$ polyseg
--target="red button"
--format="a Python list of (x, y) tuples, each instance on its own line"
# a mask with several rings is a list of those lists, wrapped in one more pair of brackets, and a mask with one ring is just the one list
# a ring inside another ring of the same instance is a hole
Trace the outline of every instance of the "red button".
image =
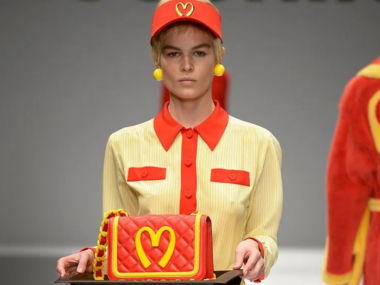
[(141, 173), (141, 177), (145, 178), (146, 177), (148, 176), (148, 171), (147, 170), (143, 170)]
[(188, 139), (192, 138), (193, 134), (193, 131), (192, 130), (188, 130), (186, 134), (187, 138), (190, 138)]
[(231, 181), (235, 181), (237, 177), (236, 178), (236, 174), (232, 173), (231, 172), (228, 176)]
[(187, 190), (185, 193), (185, 195), (187, 198), (191, 198), (192, 196), (192, 191), (191, 190)]
[(189, 157), (187, 160), (186, 158), (185, 165), (189, 167), (190, 166), (192, 165), (192, 161)]

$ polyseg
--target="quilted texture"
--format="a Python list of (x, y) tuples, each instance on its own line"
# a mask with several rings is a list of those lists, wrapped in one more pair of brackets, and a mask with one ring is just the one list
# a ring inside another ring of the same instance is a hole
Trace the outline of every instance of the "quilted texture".
[[(147, 215), (111, 218), (109, 221), (108, 234), (108, 276), (110, 280), (179, 280), (200, 280), (213, 277), (212, 236), (211, 223), (210, 218), (204, 215), (199, 214), (195, 215)], [(153, 240), (157, 242), (153, 246)], [(198, 254), (195, 253), (198, 246)], [(117, 223), (115, 219), (119, 219)]]
[[(120, 219), (118, 226), (118, 270), (121, 272), (156, 272), (191, 271), (194, 267), (194, 242), (195, 216), (183, 216), (181, 219), (180, 216), (166, 215), (162, 216), (154, 215), (146, 215), (144, 216), (138, 216)], [(135, 241), (137, 231), (141, 228), (146, 226), (152, 228), (156, 233), (162, 226), (169, 226), (175, 230), (176, 242), (173, 254), (166, 267), (162, 268), (158, 264), (168, 248), (170, 240), (170, 232), (164, 231), (160, 238), (159, 247), (152, 247), (152, 243), (151, 238), (148, 232), (143, 232), (141, 236), (141, 243), (147, 258), (151, 261), (152, 265), (145, 269), (142, 264), (136, 252)]]

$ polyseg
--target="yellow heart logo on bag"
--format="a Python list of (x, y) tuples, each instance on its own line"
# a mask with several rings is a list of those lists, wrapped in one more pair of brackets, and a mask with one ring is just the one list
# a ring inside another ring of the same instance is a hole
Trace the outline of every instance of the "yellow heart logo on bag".
[(194, 9), (194, 7), (192, 3), (188, 2), (185, 4), (181, 2), (180, 2), (176, 4), (176, 10), (177, 14), (181, 17), (185, 14), (179, 10), (179, 5), (183, 6), (182, 7), (182, 10), (185, 12), (187, 9), (188, 5), (190, 5), (190, 9), (186, 14), (187, 18), (188, 17), (193, 13)]
[(148, 268), (151, 264), (150, 260), (147, 257), (141, 243), (141, 235), (145, 230), (149, 233), (152, 243), (152, 247), (158, 247), (161, 236), (164, 231), (169, 231), (170, 235), (170, 242), (168, 247), (164, 255), (158, 264), (163, 268), (167, 265), (174, 251), (176, 240), (175, 234), (172, 228), (168, 227), (169, 226), (164, 226), (159, 229), (156, 234), (150, 227), (143, 227), (137, 232), (136, 237), (136, 249), (138, 256), (142, 263), (145, 268)]

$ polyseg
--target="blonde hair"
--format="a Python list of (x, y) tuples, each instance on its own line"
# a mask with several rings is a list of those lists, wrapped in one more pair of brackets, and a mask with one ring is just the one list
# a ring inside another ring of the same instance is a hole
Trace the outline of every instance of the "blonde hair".
[[(189, 22), (177, 22), (170, 25), (166, 27), (155, 36), (152, 40), (152, 51), (151, 51), (154, 62), (158, 62), (161, 55), (162, 51), (163, 44), (167, 37), (172, 34), (177, 35), (181, 33), (186, 30), (190, 26), (196, 27), (201, 30), (210, 36), (213, 40), (213, 47), (215, 59), (215, 63), (221, 63), (222, 59), (222, 54), (223, 46), (220, 38), (215, 35), (212, 31), (203, 25), (195, 22), (187, 21)], [(214, 4), (208, 0), (196, 0), (205, 3), (213, 7), (217, 11), (218, 11)], [(173, 0), (160, 0), (157, 6), (157, 8), (163, 4)]]

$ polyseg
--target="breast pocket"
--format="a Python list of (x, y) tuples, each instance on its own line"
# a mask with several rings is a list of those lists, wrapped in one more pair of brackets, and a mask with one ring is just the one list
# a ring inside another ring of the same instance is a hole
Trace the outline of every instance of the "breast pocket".
[(245, 186), (250, 186), (249, 172), (240, 170), (217, 169), (211, 169), (211, 182), (228, 183), (233, 184), (237, 184)]
[(166, 168), (154, 167), (146, 166), (148, 167), (130, 167), (128, 170), (127, 182), (139, 181), (160, 180), (165, 180), (166, 178)]

